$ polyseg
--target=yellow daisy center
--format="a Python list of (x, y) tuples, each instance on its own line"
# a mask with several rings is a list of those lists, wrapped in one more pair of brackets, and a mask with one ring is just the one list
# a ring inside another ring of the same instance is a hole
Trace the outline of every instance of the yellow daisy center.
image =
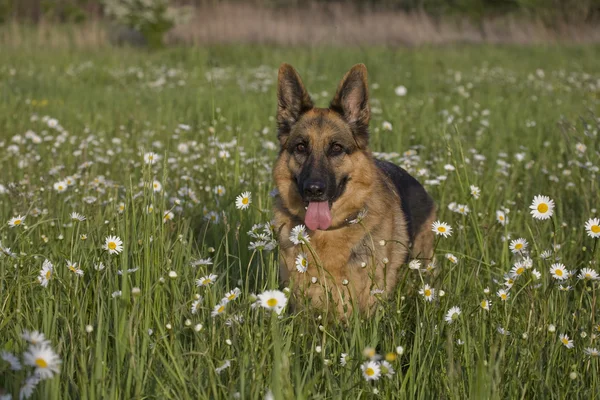
[(208, 279), (204, 279), (202, 282), (203, 285), (207, 285), (211, 283), (212, 282)]
[(109, 242), (107, 247), (111, 250), (115, 250), (117, 246), (115, 242)]
[(397, 357), (395, 353), (390, 352), (386, 354), (385, 358), (388, 362), (392, 362), (396, 360)]
[(64, 186), (60, 185), (58, 185), (58, 190), (62, 191), (64, 188)]
[(507, 298), (507, 294), (503, 293), (501, 295), (502, 300), (506, 300)]
[(270, 307), (274, 307), (276, 306), (278, 302), (275, 298), (270, 298), (272, 299), (267, 300), (267, 305)]
[(47, 280), (49, 280), (51, 277), (52, 273), (49, 269), (46, 273), (46, 275), (45, 275)]
[(438, 231), (442, 233), (446, 232), (446, 228), (443, 226), (439, 226), (438, 229)]
[(42, 358), (38, 358), (35, 360), (35, 364), (39, 367), (42, 368), (46, 368), (48, 367), (48, 363)]
[(555, 273), (557, 276), (561, 276), (563, 275), (563, 271), (559, 269), (557, 269), (556, 268)]
[(594, 225), (589, 229), (594, 233), (600, 233), (600, 226), (598, 225)]
[(518, 250), (522, 249), (523, 248), (523, 244), (522, 243), (518, 243), (515, 245), (515, 249)]
[(228, 300), (234, 300), (236, 297), (236, 295), (234, 294), (232, 294), (228, 296)]
[(302, 259), (301, 264), (302, 266), (306, 267), (307, 263), (307, 260), (306, 259)]
[(247, 198), (243, 198), (242, 200), (242, 204), (247, 205), (249, 203), (249, 199)]
[(521, 267), (516, 270), (516, 274), (519, 275), (523, 273), (524, 271), (524, 267)]
[(368, 368), (365, 370), (365, 374), (368, 376), (373, 376), (375, 373), (374, 369), (370, 368)]
[(425, 297), (427, 297), (431, 296), (431, 291), (430, 289), (426, 289), (424, 292)]
[(561, 340), (563, 344), (567, 345), (569, 341), (567, 338), (562, 338)]
[(221, 305), (217, 311), (218, 313), (222, 313), (224, 311), (225, 307), (224, 305)]
[(480, 305), (482, 308), (487, 308), (487, 300), (486, 302), (485, 300), (481, 302)]
[(14, 225), (20, 225), (22, 221), (23, 220), (18, 219), (14, 221)]
[(542, 203), (537, 206), (537, 210), (541, 213), (545, 213), (547, 212), (549, 208), (547, 204), (543, 203)]
[(504, 216), (501, 215), (497, 218), (499, 218), (499, 220), (503, 221), (504, 220)]

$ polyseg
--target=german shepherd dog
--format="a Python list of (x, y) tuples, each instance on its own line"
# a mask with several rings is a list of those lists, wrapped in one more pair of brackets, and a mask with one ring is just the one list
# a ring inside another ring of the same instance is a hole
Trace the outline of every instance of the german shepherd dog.
[[(295, 69), (286, 63), (279, 68), (277, 94), (278, 98), (277, 121), (280, 150), (273, 171), (277, 193), (274, 206), (275, 224), (280, 246), (280, 275), (283, 282), (291, 286), (293, 306), (298, 307), (305, 298), (311, 307), (327, 310), (335, 309), (341, 317), (348, 317), (354, 310), (367, 315), (373, 310), (377, 297), (384, 297), (395, 289), (402, 265), (415, 258), (428, 262), (432, 260), (434, 236), (431, 226), (435, 216), (434, 202), (419, 182), (403, 169), (389, 162), (375, 159), (369, 149), (368, 127), (370, 118), (366, 67), (362, 64), (355, 65), (342, 79), (328, 108), (316, 108)], [(292, 228), (304, 224), (308, 229), (309, 242), (295, 245), (290, 239)]]

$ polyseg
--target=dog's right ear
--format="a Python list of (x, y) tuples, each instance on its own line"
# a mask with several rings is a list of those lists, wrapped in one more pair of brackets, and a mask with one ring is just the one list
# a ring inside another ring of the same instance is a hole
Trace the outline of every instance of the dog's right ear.
[(277, 120), (278, 130), (278, 139), (283, 147), (294, 123), (296, 123), (302, 114), (308, 111), (314, 107), (313, 103), (308, 93), (303, 84), (299, 75), (291, 65), (284, 63), (279, 67), (277, 92), (278, 100)]

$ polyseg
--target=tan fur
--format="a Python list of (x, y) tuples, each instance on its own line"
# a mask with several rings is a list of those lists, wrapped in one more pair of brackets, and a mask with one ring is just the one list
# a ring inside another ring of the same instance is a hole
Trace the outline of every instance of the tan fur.
[(411, 258), (423, 260), (426, 262), (432, 261), (433, 259), (434, 235), (431, 229), (432, 224), (436, 219), (436, 215), (435, 210), (432, 210), (431, 214), (417, 232), (414, 241), (411, 252)]
[[(304, 224), (305, 205), (295, 180), (302, 166), (295, 155), (282, 149), (274, 167), (273, 174), (278, 193), (275, 200), (275, 225), (280, 245), (280, 275), (283, 282), (290, 285), (293, 291), (294, 306), (301, 308), (305, 305), (325, 310), (336, 310), (339, 315), (348, 317), (356, 307), (358, 312), (369, 314), (378, 298), (384, 298), (394, 290), (398, 282), (398, 271), (411, 255), (420, 258), (431, 259), (433, 251), (433, 234), (430, 227), (436, 213), (432, 212), (425, 225), (415, 228), (415, 242), (410, 244), (405, 217), (401, 207), (401, 202), (392, 182), (375, 164), (371, 153), (366, 146), (366, 138), (362, 142), (353, 135), (347, 121), (330, 109), (312, 108), (296, 119), (297, 115), (286, 111), (292, 107), (284, 100), (280, 102), (278, 120), (294, 120), (290, 130), (279, 136), (283, 147), (290, 138), (300, 135), (310, 141), (312, 150), (317, 159), (332, 140), (349, 141), (358, 148), (352, 153), (327, 161), (332, 164), (336, 176), (350, 176), (344, 193), (331, 205), (332, 224), (329, 230), (309, 231), (310, 245), (294, 245), (289, 238), (291, 230), (298, 225)], [(302, 95), (304, 89), (295, 71), (285, 64), (280, 71), (280, 92), (285, 94), (285, 83), (281, 82), (286, 73), (294, 79), (292, 90)], [(302, 252), (308, 257), (308, 270), (304, 273), (298, 272), (295, 266), (296, 257)], [(358, 123), (368, 123), (368, 110), (353, 110)], [(351, 224), (346, 221), (356, 217), (361, 210), (368, 210), (362, 222)], [(363, 73), (366, 87), (366, 68), (353, 68), (346, 76), (342, 82), (353, 72)], [(355, 93), (349, 91), (346, 100), (352, 103)], [(341, 83), (335, 98), (340, 101), (342, 89)], [(291, 104), (299, 109), (301, 104)]]

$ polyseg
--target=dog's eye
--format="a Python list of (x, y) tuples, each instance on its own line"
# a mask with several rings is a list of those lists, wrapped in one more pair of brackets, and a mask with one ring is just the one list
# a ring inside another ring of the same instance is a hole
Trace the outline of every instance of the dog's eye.
[(297, 144), (295, 150), (299, 153), (305, 153), (306, 151), (306, 145), (302, 143), (298, 143), (300, 144)]
[(342, 153), (344, 149), (343, 148), (341, 145), (336, 143), (331, 146), (330, 151), (332, 155), (338, 155)]

